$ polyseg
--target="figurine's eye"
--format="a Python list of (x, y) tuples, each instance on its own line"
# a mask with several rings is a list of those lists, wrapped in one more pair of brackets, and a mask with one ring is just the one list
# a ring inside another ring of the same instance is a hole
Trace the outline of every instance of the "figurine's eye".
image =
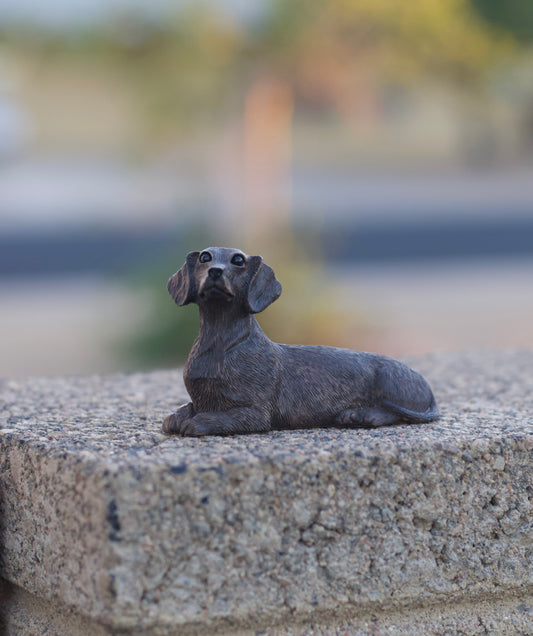
[(199, 260), (199, 262), (202, 263), (206, 263), (211, 261), (212, 259), (212, 257), (210, 253), (208, 252), (204, 252), (200, 255)]
[(240, 254), (236, 254), (232, 257), (231, 262), (232, 264), (238, 266), (244, 266), (245, 262), (245, 258), (241, 255)]

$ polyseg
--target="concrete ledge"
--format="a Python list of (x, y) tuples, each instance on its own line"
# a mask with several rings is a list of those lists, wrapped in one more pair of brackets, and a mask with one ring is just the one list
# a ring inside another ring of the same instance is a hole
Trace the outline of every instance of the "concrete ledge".
[(76, 614), (71, 608), (36, 597), (17, 587), (4, 582), (3, 615), (6, 620), (0, 626), (6, 629), (0, 633), (9, 635), (40, 636), (47, 634), (63, 636), (90, 636), (164, 634), (221, 634), (225, 636), (306, 636), (397, 635), (409, 636), (413, 634), (446, 636), (456, 634), (471, 636), (491, 634), (499, 636), (530, 635), (533, 618), (533, 597), (520, 595), (502, 599), (497, 598), (468, 600), (461, 602), (407, 606), (404, 610), (384, 611), (361, 610), (346, 612), (341, 609), (327, 612), (315, 611), (311, 617), (293, 617), (256, 629), (228, 625), (228, 621), (221, 621), (207, 627), (200, 625), (179, 626), (173, 629), (169, 626), (161, 626), (146, 630), (142, 628), (119, 629), (106, 626)]
[(533, 633), (533, 484), (533, 352), (444, 354), (408, 361), (432, 382), (443, 416), (437, 423), (368, 430), (319, 430), (197, 440), (165, 437), (159, 433), (161, 420), (185, 395), (179, 371), (121, 376), (4, 382), (0, 388), (0, 575), (7, 581), (0, 596), (6, 633), (43, 633), (44, 624), (58, 634), (97, 634), (254, 633), (285, 634), (334, 633), (420, 634)]

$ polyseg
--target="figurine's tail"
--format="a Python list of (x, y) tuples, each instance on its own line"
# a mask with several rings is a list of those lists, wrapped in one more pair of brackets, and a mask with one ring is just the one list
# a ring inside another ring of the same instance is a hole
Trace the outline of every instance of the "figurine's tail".
[(407, 421), (415, 423), (421, 423), (435, 420), (439, 417), (440, 413), (434, 397), (432, 395), (432, 403), (425, 412), (419, 412), (408, 409), (387, 401), (383, 401), (382, 405), (391, 411), (397, 414)]

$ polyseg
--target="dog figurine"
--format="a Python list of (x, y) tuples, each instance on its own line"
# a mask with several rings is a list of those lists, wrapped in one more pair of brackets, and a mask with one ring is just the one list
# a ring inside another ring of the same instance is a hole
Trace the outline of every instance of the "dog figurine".
[(197, 303), (200, 313), (200, 330), (188, 357), (184, 371), (185, 384), (192, 401), (163, 420), (163, 432), (191, 436), (255, 433), (273, 430), (327, 427), (377, 427), (399, 423), (421, 423), (438, 419), (439, 413), (432, 391), (424, 378), (401, 362), (381, 355), (323, 346), (282, 345), (270, 341), (253, 316), (265, 309), (281, 295), (281, 286), (272, 268), (264, 263), (261, 256), (250, 256), (236, 249), (212, 247), (201, 252), (195, 251), (188, 254), (184, 266), (169, 279), (167, 289), (178, 306)]

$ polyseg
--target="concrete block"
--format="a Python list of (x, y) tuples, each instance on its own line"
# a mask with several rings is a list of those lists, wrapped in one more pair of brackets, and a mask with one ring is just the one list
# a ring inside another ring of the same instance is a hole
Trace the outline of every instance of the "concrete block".
[(207, 633), (330, 634), (533, 633), (533, 352), (440, 354), (407, 361), (431, 381), (443, 415), (438, 422), (370, 430), (321, 429), (224, 438), (184, 439), (160, 434), (161, 420), (186, 396), (179, 370), (103, 377), (3, 381), (0, 388), (0, 573), (5, 582), (0, 592), (3, 625), (7, 633), (41, 634), (44, 627), (54, 634), (170, 634)]

